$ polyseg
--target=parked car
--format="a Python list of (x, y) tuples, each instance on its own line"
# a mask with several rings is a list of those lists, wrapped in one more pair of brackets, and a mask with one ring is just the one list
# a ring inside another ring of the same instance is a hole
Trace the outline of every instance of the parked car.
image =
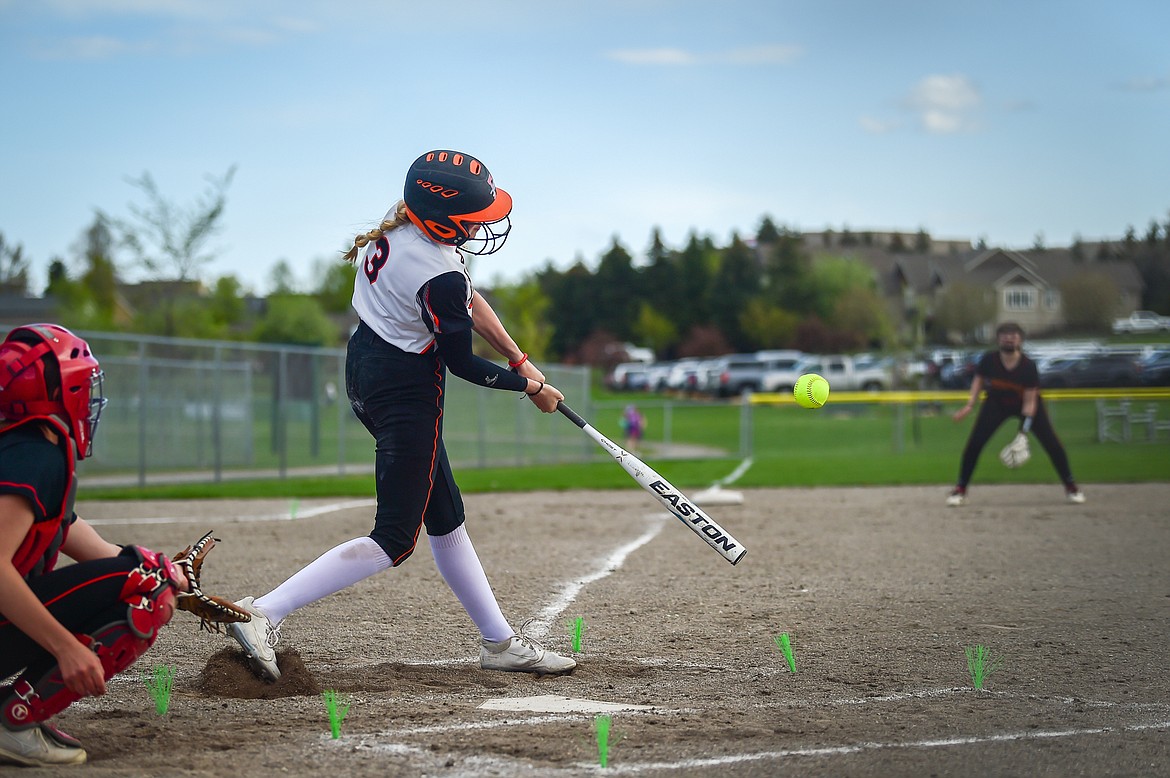
[(1155, 355), (1150, 359), (1142, 363), (1142, 368), (1140, 374), (1140, 380), (1143, 385), (1150, 386), (1170, 386), (1170, 353), (1161, 352)]
[(730, 355), (720, 358), (713, 363), (708, 377), (707, 390), (719, 397), (726, 397), (740, 394), (746, 390), (757, 392), (761, 391), (763, 376), (770, 371), (789, 369), (797, 363), (803, 355), (798, 351), (790, 352), (771, 352), (769, 356), (764, 356), (760, 353)]
[(1127, 317), (1114, 320), (1112, 328), (1115, 334), (1132, 333), (1170, 332), (1170, 316), (1163, 316), (1152, 311), (1140, 310), (1133, 312)]
[(1040, 386), (1048, 388), (1067, 388), (1136, 386), (1139, 382), (1140, 366), (1132, 357), (1121, 354), (1100, 353), (1096, 354), (1074, 356), (1052, 360), (1040, 375)]
[(700, 381), (699, 375), (700, 367), (700, 360), (691, 358), (685, 358), (675, 361), (666, 377), (665, 388), (671, 391), (690, 393), (697, 391)]
[(826, 378), (834, 391), (875, 391), (889, 388), (893, 382), (892, 369), (880, 363), (860, 362), (849, 356), (834, 355), (808, 357), (797, 362), (791, 369), (767, 372), (762, 380), (763, 391), (780, 392), (790, 391), (801, 374), (816, 373)]
[(971, 352), (960, 355), (956, 360), (946, 362), (939, 367), (938, 382), (940, 388), (949, 389), (969, 389), (972, 383), (977, 366), (984, 352)]
[(629, 362), (616, 365), (607, 377), (606, 382), (609, 389), (616, 391), (638, 391), (647, 390), (649, 383), (649, 366), (642, 362)]

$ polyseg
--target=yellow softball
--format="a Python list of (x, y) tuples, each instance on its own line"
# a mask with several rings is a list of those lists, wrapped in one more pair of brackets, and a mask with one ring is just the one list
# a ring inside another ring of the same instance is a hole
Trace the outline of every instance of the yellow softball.
[(825, 404), (829, 396), (830, 386), (826, 379), (817, 374), (811, 373), (800, 376), (793, 389), (795, 401), (802, 407), (810, 409), (819, 408)]

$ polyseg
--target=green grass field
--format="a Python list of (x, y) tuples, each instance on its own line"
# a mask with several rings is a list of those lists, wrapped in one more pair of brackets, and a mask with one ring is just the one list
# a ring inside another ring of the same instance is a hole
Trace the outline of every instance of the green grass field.
[[(819, 411), (807, 411), (790, 405), (753, 407), (751, 431), (753, 464), (734, 485), (741, 487), (792, 486), (846, 486), (953, 483), (972, 418), (956, 424), (949, 416), (956, 406), (924, 409), (916, 413), (907, 407), (872, 405), (830, 405)], [(664, 407), (644, 395), (633, 398), (604, 395), (592, 420), (603, 433), (620, 442), (617, 419), (622, 402), (636, 398), (649, 422), (642, 458), (681, 489), (703, 488), (730, 473), (740, 463), (740, 409), (737, 405), (712, 403), (671, 409), (669, 424), (671, 442), (705, 446), (727, 452), (726, 456), (683, 460), (656, 457), (666, 424)], [(1050, 401), (1048, 407), (1071, 460), (1075, 476), (1084, 484), (1170, 480), (1170, 439), (1164, 431), (1156, 442), (1145, 442), (1145, 429), (1135, 429), (1131, 443), (1096, 442), (1096, 408), (1091, 400)], [(299, 477), (277, 480), (226, 481), (216, 484), (159, 485), (142, 488), (83, 488), (83, 499), (303, 497), (324, 496), (373, 496), (373, 477), (364, 474), (351, 476)], [(455, 468), (463, 492), (632, 488), (631, 479), (598, 449), (595, 460), (584, 464), (562, 464), (504, 468)], [(1006, 423), (983, 452), (973, 483), (1056, 483), (1055, 473), (1043, 450), (1034, 442), (1032, 460), (1024, 467), (1013, 471), (1002, 467), (994, 454), (1013, 437), (1015, 426)], [(1170, 418), (1170, 400), (1157, 402), (1158, 418)]]

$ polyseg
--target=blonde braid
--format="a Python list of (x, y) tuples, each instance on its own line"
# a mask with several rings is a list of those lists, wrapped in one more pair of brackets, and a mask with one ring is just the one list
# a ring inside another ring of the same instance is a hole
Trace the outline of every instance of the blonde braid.
[(392, 219), (384, 219), (377, 228), (372, 229), (365, 233), (359, 234), (354, 238), (354, 246), (343, 256), (344, 260), (351, 263), (355, 262), (360, 249), (382, 237), (384, 233), (393, 230), (409, 221), (405, 202), (400, 200), (396, 205)]

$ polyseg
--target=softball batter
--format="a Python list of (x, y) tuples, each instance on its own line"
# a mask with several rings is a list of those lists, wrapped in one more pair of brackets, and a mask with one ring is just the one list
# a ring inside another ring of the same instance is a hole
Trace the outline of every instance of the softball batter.
[[(266, 595), (237, 603), (254, 615), (250, 623), (229, 626), (257, 674), (273, 682), (281, 676), (275, 653), (281, 622), (293, 611), (404, 561), (411, 555), (424, 526), (438, 569), (481, 633), (480, 663), (485, 669), (553, 674), (569, 672), (577, 665), (516, 631), (502, 614), (464, 525), (464, 506), (449, 464), (442, 437), (446, 371), (472, 383), (497, 390), (523, 392), (544, 413), (553, 413), (563, 396), (528, 359), (471, 282), (461, 252), (486, 256), (502, 248), (510, 230), (511, 196), (496, 187), (488, 170), (477, 158), (454, 150), (434, 150), (421, 156), (409, 167), (403, 197), (375, 230), (357, 236), (345, 259), (359, 264), (352, 304), (360, 320), (347, 348), (346, 389), (353, 410), (375, 440), (377, 510), (371, 534), (335, 546)], [(472, 354), (473, 329), (509, 363), (509, 370)]]

